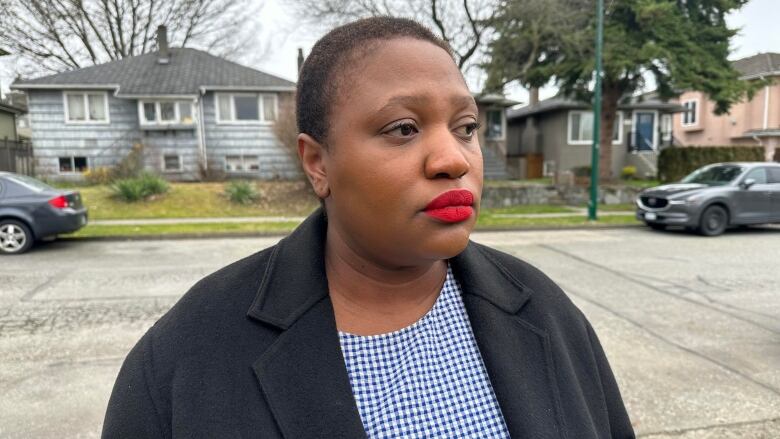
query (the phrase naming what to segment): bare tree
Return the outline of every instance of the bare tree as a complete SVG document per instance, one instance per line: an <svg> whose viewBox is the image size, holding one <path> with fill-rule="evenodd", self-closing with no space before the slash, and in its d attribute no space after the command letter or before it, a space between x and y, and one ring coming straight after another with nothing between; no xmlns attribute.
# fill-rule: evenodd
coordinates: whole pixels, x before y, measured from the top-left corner
<svg viewBox="0 0 780 439"><path fill-rule="evenodd" d="M248 0L0 0L0 44L35 65L37 71L56 72L98 64L144 53L154 49L155 31L158 25L167 25L169 40L173 46L198 47L226 57L236 56L249 39L246 26L250 21L244 18L251 15Z"/></svg>
<svg viewBox="0 0 780 439"><path fill-rule="evenodd" d="M341 24L361 18L388 15L415 19L430 27L452 47L458 66L464 73L471 67L478 65L485 45L489 37L490 23L496 10L497 0L311 0L295 0L301 16L315 22L330 25Z"/></svg>

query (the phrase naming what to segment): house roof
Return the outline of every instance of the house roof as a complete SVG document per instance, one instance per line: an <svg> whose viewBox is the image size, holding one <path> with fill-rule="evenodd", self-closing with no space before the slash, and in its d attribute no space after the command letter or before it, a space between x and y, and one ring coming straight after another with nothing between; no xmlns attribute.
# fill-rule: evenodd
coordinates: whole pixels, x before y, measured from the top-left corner
<svg viewBox="0 0 780 439"><path fill-rule="evenodd" d="M507 98L501 94L493 93L484 94L478 93L471 93L475 100L479 104L486 104L504 107L510 107L516 105L521 104L521 102L513 100Z"/></svg>
<svg viewBox="0 0 780 439"><path fill-rule="evenodd" d="M561 110L576 109L581 109L586 110L591 108L590 104L574 100L560 95L554 97L542 100L535 104L508 110L506 118L510 120L524 118L532 115ZM654 93L649 93L642 95L629 98L618 105L618 109L623 110L645 109L652 110L659 110L667 112L677 112L684 111L684 107L676 103L661 101Z"/></svg>
<svg viewBox="0 0 780 439"><path fill-rule="evenodd" d="M0 56L10 55L10 52L7 51L0 47Z"/></svg>
<svg viewBox="0 0 780 439"><path fill-rule="evenodd" d="M741 73L743 79L756 78L762 76L769 76L780 75L780 53L761 53L756 55L733 61L732 66Z"/></svg>
<svg viewBox="0 0 780 439"><path fill-rule="evenodd" d="M190 96L206 90L267 90L279 91L294 90L295 83L224 59L196 49L186 48L169 48L168 63L158 63L159 51L152 52L107 63L64 72L29 80L17 80L10 87L16 89L64 89L71 88L114 89L119 97L168 95L169 96Z"/></svg>
<svg viewBox="0 0 780 439"><path fill-rule="evenodd" d="M23 109L0 102L0 111L7 112L5 113L21 114L25 112Z"/></svg>

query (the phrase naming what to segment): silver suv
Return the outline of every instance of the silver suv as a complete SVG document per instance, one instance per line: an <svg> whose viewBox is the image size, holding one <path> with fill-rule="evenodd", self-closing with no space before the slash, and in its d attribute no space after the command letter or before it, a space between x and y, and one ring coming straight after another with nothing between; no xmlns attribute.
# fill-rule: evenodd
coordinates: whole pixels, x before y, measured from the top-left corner
<svg viewBox="0 0 780 439"><path fill-rule="evenodd" d="M664 185L643 190L636 199L637 208L636 217L652 228L661 230L673 225L682 226L708 236L715 236L724 232L729 226L761 224L780 222L780 163L754 162L735 162L708 165L698 169L677 183Z"/></svg>

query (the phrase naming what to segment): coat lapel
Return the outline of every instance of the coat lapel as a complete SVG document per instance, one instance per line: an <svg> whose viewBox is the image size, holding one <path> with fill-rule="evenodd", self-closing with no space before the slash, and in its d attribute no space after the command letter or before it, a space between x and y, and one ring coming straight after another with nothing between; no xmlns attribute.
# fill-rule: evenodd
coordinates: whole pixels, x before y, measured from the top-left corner
<svg viewBox="0 0 780 439"><path fill-rule="evenodd" d="M289 329L282 333L275 343L253 366L256 375L282 433L287 438L364 438L365 434L356 406L341 352L330 300L325 298L315 305Z"/></svg>
<svg viewBox="0 0 780 439"><path fill-rule="evenodd" d="M477 245L472 243L463 253L451 261L452 265L464 292L464 301L478 346L511 437L516 438L564 438L559 394L553 366L549 337L544 331L523 320L517 315L533 293Z"/></svg>
<svg viewBox="0 0 780 439"><path fill-rule="evenodd" d="M329 298L324 263L324 249L326 222L322 213L318 211L310 217L292 234L279 243L272 254L254 302L247 313L249 317L281 330L280 335L253 365L253 369L278 426L285 438L364 438L365 434L352 392L338 337L333 309Z"/></svg>

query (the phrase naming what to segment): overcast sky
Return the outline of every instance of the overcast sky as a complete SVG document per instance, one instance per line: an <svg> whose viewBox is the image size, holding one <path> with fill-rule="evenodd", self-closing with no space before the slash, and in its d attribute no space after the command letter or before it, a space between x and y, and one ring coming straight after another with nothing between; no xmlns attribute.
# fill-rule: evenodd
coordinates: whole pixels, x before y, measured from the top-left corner
<svg viewBox="0 0 780 439"><path fill-rule="evenodd" d="M263 71L294 81L296 78L297 48L302 47L307 54L313 44L325 31L308 25L302 25L283 0L261 0L259 39L265 48L248 54L240 62ZM753 55L760 52L780 52L780 33L777 29L778 24L777 19L780 15L780 0L751 0L743 9L729 18L729 25L742 28L739 34L734 40L731 59ZM6 91L15 74L13 55L0 60L0 86ZM518 88L509 91L510 97L527 103L527 91ZM553 89L542 90L542 99L554 93ZM477 88L480 84L474 84L479 81L470 80L470 86Z"/></svg>

